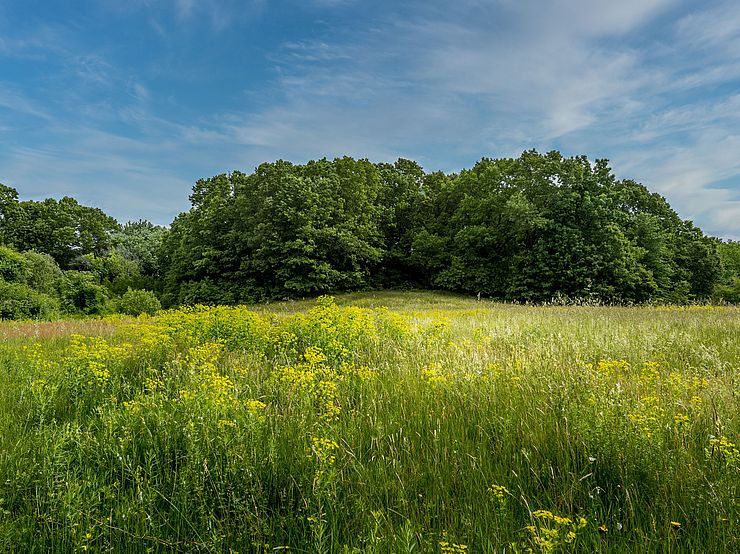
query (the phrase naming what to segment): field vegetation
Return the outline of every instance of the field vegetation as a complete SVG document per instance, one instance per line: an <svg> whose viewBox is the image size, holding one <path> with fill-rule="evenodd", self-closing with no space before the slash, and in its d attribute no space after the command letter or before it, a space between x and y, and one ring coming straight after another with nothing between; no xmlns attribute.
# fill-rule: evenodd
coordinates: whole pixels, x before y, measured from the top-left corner
<svg viewBox="0 0 740 554"><path fill-rule="evenodd" d="M2 323L0 347L0 550L31 552L442 552L740 552L740 308L709 306L622 307L502 304L431 293L369 293L248 307L188 307L133 319L114 318L60 323Z"/></svg>

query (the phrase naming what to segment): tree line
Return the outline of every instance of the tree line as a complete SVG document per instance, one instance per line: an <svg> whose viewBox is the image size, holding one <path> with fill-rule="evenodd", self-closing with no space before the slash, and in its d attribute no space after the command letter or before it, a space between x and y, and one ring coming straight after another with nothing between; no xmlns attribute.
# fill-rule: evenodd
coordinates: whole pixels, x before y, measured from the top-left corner
<svg viewBox="0 0 740 554"><path fill-rule="evenodd" d="M0 319L50 318L63 314L97 315L116 312L132 313L153 312L161 306L158 295L160 277L158 251L167 230L145 221L131 222L122 225L99 209L83 206L71 197L38 201L19 201L16 189L0 184Z"/></svg>
<svg viewBox="0 0 740 554"><path fill-rule="evenodd" d="M661 196L632 180L617 180L606 161L526 151L517 159L484 159L459 173L425 172L416 162L400 159L392 165L347 157L296 164L285 161L261 164L251 175L236 171L197 181L190 197L192 207L165 228L143 221L121 225L98 209L79 205L74 199L21 201L13 188L0 186L0 285L50 297L52 306L69 312L100 313L121 307L123 296L149 290L148 302L160 301L166 306L194 303L241 303L374 288L432 288L472 294L509 301L544 302L556 297L615 303L680 303L709 300L740 301L740 243L719 241L680 217Z"/></svg>

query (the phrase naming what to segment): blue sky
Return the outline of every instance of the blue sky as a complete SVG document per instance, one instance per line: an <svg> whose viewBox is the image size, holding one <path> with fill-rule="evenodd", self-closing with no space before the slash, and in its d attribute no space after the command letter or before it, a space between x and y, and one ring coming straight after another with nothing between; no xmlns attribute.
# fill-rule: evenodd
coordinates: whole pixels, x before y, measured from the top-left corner
<svg viewBox="0 0 740 554"><path fill-rule="evenodd" d="M189 206L189 192L196 179L236 169L250 173L258 163L282 158L296 162L345 155L390 162L401 156L417 160L426 170L459 171L483 157L518 156L525 148L610 159L617 178L633 178L666 197L679 214L715 236L740 239L740 3L735 1L633 0L473 0L440 1L281 0L107 0L25 1L0 0L0 182L17 188L23 200L70 195L85 204L100 207L122 222L142 218L165 225Z"/></svg>

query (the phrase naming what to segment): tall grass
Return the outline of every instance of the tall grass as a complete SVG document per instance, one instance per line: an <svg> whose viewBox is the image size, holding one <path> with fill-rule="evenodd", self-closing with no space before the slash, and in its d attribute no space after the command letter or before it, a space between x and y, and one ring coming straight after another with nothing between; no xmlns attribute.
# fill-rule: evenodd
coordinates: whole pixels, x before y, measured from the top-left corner
<svg viewBox="0 0 740 554"><path fill-rule="evenodd" d="M740 310L728 307L659 308L537 307L501 305L425 293L360 295L258 308L189 308L131 322L114 322L116 328L74 326L78 336L60 333L8 340L0 346L0 550L31 552L535 552L740 552L738 496L740 492Z"/></svg>

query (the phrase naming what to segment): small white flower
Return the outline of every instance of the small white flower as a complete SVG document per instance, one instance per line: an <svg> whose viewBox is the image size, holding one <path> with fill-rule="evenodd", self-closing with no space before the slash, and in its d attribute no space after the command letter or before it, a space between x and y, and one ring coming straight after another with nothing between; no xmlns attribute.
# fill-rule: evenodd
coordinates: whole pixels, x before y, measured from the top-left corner
<svg viewBox="0 0 740 554"><path fill-rule="evenodd" d="M594 463L596 460L596 458L592 456L589 456L588 459L590 463Z"/></svg>

